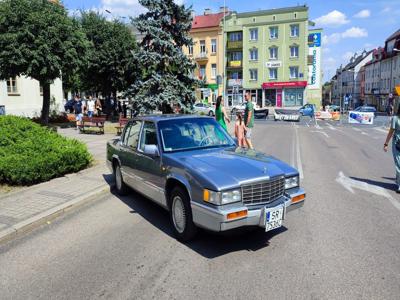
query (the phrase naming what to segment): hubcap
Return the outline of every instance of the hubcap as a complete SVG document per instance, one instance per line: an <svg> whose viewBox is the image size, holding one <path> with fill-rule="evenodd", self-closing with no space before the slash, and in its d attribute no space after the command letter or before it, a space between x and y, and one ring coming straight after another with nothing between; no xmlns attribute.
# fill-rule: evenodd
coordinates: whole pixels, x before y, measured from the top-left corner
<svg viewBox="0 0 400 300"><path fill-rule="evenodd" d="M176 229L179 233L181 233L185 230L186 222L185 211L182 200L179 196L175 196L173 200L172 210L172 214L174 225Z"/></svg>
<svg viewBox="0 0 400 300"><path fill-rule="evenodd" d="M122 177L119 165L116 169L116 185L118 190L120 190L122 187Z"/></svg>

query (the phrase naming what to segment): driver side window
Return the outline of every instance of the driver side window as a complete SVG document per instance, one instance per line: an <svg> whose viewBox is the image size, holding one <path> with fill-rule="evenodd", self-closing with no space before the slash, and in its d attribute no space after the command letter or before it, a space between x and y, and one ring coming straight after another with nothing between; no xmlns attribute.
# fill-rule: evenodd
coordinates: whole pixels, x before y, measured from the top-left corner
<svg viewBox="0 0 400 300"><path fill-rule="evenodd" d="M144 153L144 149L146 145L156 145L158 144L157 140L156 129L155 124L151 122L145 122L143 128L142 133L140 139L140 143L139 150Z"/></svg>

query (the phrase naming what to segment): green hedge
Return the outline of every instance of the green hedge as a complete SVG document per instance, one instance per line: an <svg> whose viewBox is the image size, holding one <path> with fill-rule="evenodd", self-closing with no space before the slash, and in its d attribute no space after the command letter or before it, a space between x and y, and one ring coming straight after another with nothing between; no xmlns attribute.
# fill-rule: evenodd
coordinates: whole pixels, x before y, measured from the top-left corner
<svg viewBox="0 0 400 300"><path fill-rule="evenodd" d="M5 183L13 185L30 185L42 182L70 173L80 171L89 165L92 159L90 154L87 149L86 145L76 140L68 139L60 135L25 118L12 116L0 116L0 183Z"/></svg>

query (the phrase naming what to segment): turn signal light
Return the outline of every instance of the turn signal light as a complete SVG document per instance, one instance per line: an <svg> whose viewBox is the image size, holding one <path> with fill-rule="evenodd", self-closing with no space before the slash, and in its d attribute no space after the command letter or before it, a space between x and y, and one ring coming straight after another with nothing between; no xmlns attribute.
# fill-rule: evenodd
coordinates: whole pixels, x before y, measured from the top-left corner
<svg viewBox="0 0 400 300"><path fill-rule="evenodd" d="M206 189L204 189L203 194L203 199L205 202L209 202L210 198L210 192Z"/></svg>
<svg viewBox="0 0 400 300"><path fill-rule="evenodd" d="M227 219L230 220L236 219L240 218L245 217L247 216L248 212L247 210L242 210L244 211L241 211L230 213L227 215Z"/></svg>
<svg viewBox="0 0 400 300"><path fill-rule="evenodd" d="M293 198L292 199L292 204L295 203L302 201L305 199L305 194L301 194L303 195L299 195Z"/></svg>

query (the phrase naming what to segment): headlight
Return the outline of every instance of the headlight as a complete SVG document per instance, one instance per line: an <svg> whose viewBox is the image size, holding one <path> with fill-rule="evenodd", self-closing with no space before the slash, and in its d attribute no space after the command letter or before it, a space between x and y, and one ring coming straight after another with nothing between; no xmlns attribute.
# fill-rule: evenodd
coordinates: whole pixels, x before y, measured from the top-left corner
<svg viewBox="0 0 400 300"><path fill-rule="evenodd" d="M215 205L222 205L231 203L240 202L241 200L241 191L240 189L228 191L226 192L216 192L205 189L204 188L203 195L203 200L206 202L211 203Z"/></svg>
<svg viewBox="0 0 400 300"><path fill-rule="evenodd" d="M299 178L298 176L294 176L296 177L285 178L285 189L289 189L294 188L299 186Z"/></svg>

